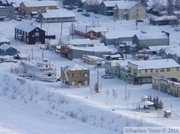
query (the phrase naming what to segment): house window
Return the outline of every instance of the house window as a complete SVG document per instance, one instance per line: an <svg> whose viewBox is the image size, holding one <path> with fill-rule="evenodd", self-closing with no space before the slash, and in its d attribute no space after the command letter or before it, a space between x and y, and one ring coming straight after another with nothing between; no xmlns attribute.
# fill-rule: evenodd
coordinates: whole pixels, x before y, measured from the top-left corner
<svg viewBox="0 0 180 134"><path fill-rule="evenodd" d="M72 80L72 86L76 85L75 84L74 80L73 82Z"/></svg>
<svg viewBox="0 0 180 134"><path fill-rule="evenodd" d="M139 70L139 73L141 73L141 70Z"/></svg>
<svg viewBox="0 0 180 134"><path fill-rule="evenodd" d="M89 75L85 74L85 78L86 77Z"/></svg>
<svg viewBox="0 0 180 134"><path fill-rule="evenodd" d="M161 72L164 72L164 69L160 69Z"/></svg>
<svg viewBox="0 0 180 134"><path fill-rule="evenodd" d="M88 81L85 81L85 85L88 85Z"/></svg>
<svg viewBox="0 0 180 134"><path fill-rule="evenodd" d="M145 70L145 73L147 73L147 70Z"/></svg>
<svg viewBox="0 0 180 134"><path fill-rule="evenodd" d="M39 36L39 32L37 32L36 31L35 36Z"/></svg>
<svg viewBox="0 0 180 134"><path fill-rule="evenodd" d="M179 68L177 66L176 71L179 71Z"/></svg>
<svg viewBox="0 0 180 134"><path fill-rule="evenodd" d="M170 70L170 68L167 68L166 71L169 72Z"/></svg>
<svg viewBox="0 0 180 134"><path fill-rule="evenodd" d="M153 69L151 69L151 73L153 73Z"/></svg>
<svg viewBox="0 0 180 134"><path fill-rule="evenodd" d="M158 69L156 69L156 72L158 72Z"/></svg>
<svg viewBox="0 0 180 134"><path fill-rule="evenodd" d="M74 77L74 73L72 73L72 77Z"/></svg>

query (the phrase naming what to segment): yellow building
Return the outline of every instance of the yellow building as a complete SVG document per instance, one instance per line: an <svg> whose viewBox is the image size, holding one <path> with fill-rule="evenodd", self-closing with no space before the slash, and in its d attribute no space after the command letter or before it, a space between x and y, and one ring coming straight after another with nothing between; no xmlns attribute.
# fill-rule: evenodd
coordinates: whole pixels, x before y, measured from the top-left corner
<svg viewBox="0 0 180 134"><path fill-rule="evenodd" d="M90 84L90 73L89 69L86 68L81 65L77 64L75 64L75 65L63 67L61 67L61 79L62 83L65 83L66 85L73 86L86 86Z"/></svg>
<svg viewBox="0 0 180 134"><path fill-rule="evenodd" d="M135 84L141 84L148 83L152 83L152 76L162 76L166 78L168 78L172 77L177 79L180 80L180 65L172 59L161 59L157 60L148 60L136 61L132 61L128 63L129 69L129 76L130 80L129 81Z"/></svg>
<svg viewBox="0 0 180 134"><path fill-rule="evenodd" d="M41 13L49 9L58 9L57 7L57 3L54 1L45 1L47 2L39 1L24 1L26 2L22 2L20 5L21 14L24 15L30 15L32 11L33 12L41 12Z"/></svg>

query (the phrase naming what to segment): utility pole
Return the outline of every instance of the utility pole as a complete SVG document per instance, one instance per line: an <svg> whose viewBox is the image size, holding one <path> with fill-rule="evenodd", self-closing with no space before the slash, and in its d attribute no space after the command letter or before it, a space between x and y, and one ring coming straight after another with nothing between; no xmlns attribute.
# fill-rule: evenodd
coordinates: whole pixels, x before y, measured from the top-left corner
<svg viewBox="0 0 180 134"><path fill-rule="evenodd" d="M62 37L63 25L63 20L61 20L61 35Z"/></svg>

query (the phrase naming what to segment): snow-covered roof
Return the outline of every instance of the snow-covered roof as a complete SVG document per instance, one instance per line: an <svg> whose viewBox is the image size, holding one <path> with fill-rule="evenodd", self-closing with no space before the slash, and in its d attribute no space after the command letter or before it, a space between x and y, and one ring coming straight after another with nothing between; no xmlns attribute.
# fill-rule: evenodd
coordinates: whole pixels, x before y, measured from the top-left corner
<svg viewBox="0 0 180 134"><path fill-rule="evenodd" d="M93 28L88 28L88 31L91 30L95 32L107 32L109 30L105 27L91 27Z"/></svg>
<svg viewBox="0 0 180 134"><path fill-rule="evenodd" d="M80 31L84 33L91 31L91 30L95 32L106 32L109 30L105 27L91 27L87 25L77 25L75 28L75 30Z"/></svg>
<svg viewBox="0 0 180 134"><path fill-rule="evenodd" d="M45 1L47 2L41 1L25 1L23 2L26 7L40 7L53 6L57 6L57 3L54 1Z"/></svg>
<svg viewBox="0 0 180 134"><path fill-rule="evenodd" d="M108 55L113 58L118 58L122 56L119 54L116 54L112 55Z"/></svg>
<svg viewBox="0 0 180 134"><path fill-rule="evenodd" d="M104 5L107 7L114 7L118 2L122 2L120 1L103 1Z"/></svg>
<svg viewBox="0 0 180 134"><path fill-rule="evenodd" d="M47 43L50 45L58 45L59 44L57 39L50 39L46 41L48 42Z"/></svg>
<svg viewBox="0 0 180 134"><path fill-rule="evenodd" d="M163 68L167 68L180 67L180 66L177 62L172 59L159 59L157 60L147 60L137 61L133 61L129 62L131 63L138 66L138 69L154 69Z"/></svg>
<svg viewBox="0 0 180 134"><path fill-rule="evenodd" d="M71 64L70 67L69 65L67 69L72 71L79 70L90 70L82 65L75 63L76 64Z"/></svg>
<svg viewBox="0 0 180 134"><path fill-rule="evenodd" d="M129 9L136 5L138 3L134 1L120 1L122 2L118 2L117 5L119 9Z"/></svg>
<svg viewBox="0 0 180 134"><path fill-rule="evenodd" d="M104 0L86 0L83 2L85 2L89 5L97 5L102 4L100 3Z"/></svg>
<svg viewBox="0 0 180 134"><path fill-rule="evenodd" d="M14 27L17 29L19 29L26 32L29 32L35 29L37 26L35 26L31 23L27 22L23 22Z"/></svg>
<svg viewBox="0 0 180 134"><path fill-rule="evenodd" d="M165 33L156 33L152 32L154 33L140 34L136 34L136 35L139 39L140 40L153 39L165 39L169 38L167 34Z"/></svg>
<svg viewBox="0 0 180 134"><path fill-rule="evenodd" d="M166 15L158 17L156 16L152 16L151 19L154 20L158 21L159 20L172 20L177 19L177 16L173 15L174 16L169 16Z"/></svg>
<svg viewBox="0 0 180 134"><path fill-rule="evenodd" d="M10 40L9 40L3 36L0 36L0 42L10 42Z"/></svg>
<svg viewBox="0 0 180 134"><path fill-rule="evenodd" d="M32 1L30 0L7 0L7 1L9 4L14 3L12 4L13 6L14 7L20 7L20 4L23 2L28 1Z"/></svg>
<svg viewBox="0 0 180 134"><path fill-rule="evenodd" d="M108 47L104 45L105 46L99 45L95 45L91 47L87 46L88 47L83 47L71 46L72 49L80 50L84 51L95 52L111 52L111 51Z"/></svg>
<svg viewBox="0 0 180 134"><path fill-rule="evenodd" d="M135 31L131 30L130 31L126 30L127 31L114 31L116 32L110 31L105 33L105 37L108 39L116 39L122 37L132 37L136 34L140 32L139 31Z"/></svg>
<svg viewBox="0 0 180 134"><path fill-rule="evenodd" d="M103 60L103 58L92 55L83 55L91 59L98 60Z"/></svg>
<svg viewBox="0 0 180 134"><path fill-rule="evenodd" d="M81 45L88 44L92 44L91 40L89 39L72 39L69 41L71 45Z"/></svg>
<svg viewBox="0 0 180 134"><path fill-rule="evenodd" d="M65 10L59 9L55 10L47 10L45 11L47 12L43 13L43 17L46 18L58 18L71 17L75 17L75 14L73 12Z"/></svg>
<svg viewBox="0 0 180 134"><path fill-rule="evenodd" d="M174 46L172 47L173 46L166 48L165 51L167 54L171 54L174 55L174 54L178 56L180 56L180 46Z"/></svg>
<svg viewBox="0 0 180 134"><path fill-rule="evenodd" d="M5 50L9 49L10 48L12 47L8 44L5 43L1 45L0 48L0 49Z"/></svg>

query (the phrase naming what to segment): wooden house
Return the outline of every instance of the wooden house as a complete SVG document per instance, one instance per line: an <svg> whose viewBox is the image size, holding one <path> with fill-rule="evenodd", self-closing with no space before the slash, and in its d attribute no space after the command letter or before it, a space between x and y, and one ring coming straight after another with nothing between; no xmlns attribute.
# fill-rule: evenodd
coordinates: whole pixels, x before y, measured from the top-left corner
<svg viewBox="0 0 180 134"><path fill-rule="evenodd" d="M87 26L83 25L85 26L76 26L74 29L74 35L77 36L85 38L95 39L99 39L101 37L102 33L105 33L109 30L107 28L103 27L93 27Z"/></svg>
<svg viewBox="0 0 180 134"><path fill-rule="evenodd" d="M177 16L169 16L163 15L165 16L159 16L161 17L154 16L150 17L150 24L155 25L178 25L179 23Z"/></svg>
<svg viewBox="0 0 180 134"><path fill-rule="evenodd" d="M180 80L180 75L179 71L180 69L180 65L172 59L161 59L157 60L147 60L135 61L131 61L128 63L129 71L129 76L132 83L137 84L152 83L152 76L159 76L167 78L172 77L178 79L176 80Z"/></svg>
<svg viewBox="0 0 180 134"><path fill-rule="evenodd" d="M81 65L77 64L72 64L74 65L63 67L61 67L61 81L65 84L71 86L88 86L90 83L90 70L86 68Z"/></svg>
<svg viewBox="0 0 180 134"><path fill-rule="evenodd" d="M5 43L1 45L0 48L0 55L7 55L12 56L18 54L19 52L17 49L8 44Z"/></svg>
<svg viewBox="0 0 180 134"><path fill-rule="evenodd" d="M176 97L180 97L180 84L177 80L176 78L165 78L157 76L154 77L153 75L152 80L152 88L155 89L159 90L163 92L171 95Z"/></svg>
<svg viewBox="0 0 180 134"><path fill-rule="evenodd" d="M99 9L99 14L105 15L108 16L113 16L114 14L114 9L115 5L120 1L104 1L100 4Z"/></svg>
<svg viewBox="0 0 180 134"><path fill-rule="evenodd" d="M119 2L115 5L114 10L114 19L121 20L126 20L145 19L146 17L146 11L145 7L140 4L140 3L133 1L123 1Z"/></svg>
<svg viewBox="0 0 180 134"><path fill-rule="evenodd" d="M74 22L75 20L75 14L72 12L64 10L60 10L59 9L55 10L46 10L46 12L42 13L42 19L44 23L48 23L63 22ZM39 18L35 19L39 21L37 22L40 22L40 18L38 19Z"/></svg>
<svg viewBox="0 0 180 134"><path fill-rule="evenodd" d="M5 19L6 18L14 19L15 18L14 11L13 7L9 6L5 7L7 6L0 6L0 18L1 20L0 21Z"/></svg>
<svg viewBox="0 0 180 134"><path fill-rule="evenodd" d="M44 12L49 9L58 9L57 4L55 1L45 1L47 2L39 1L25 1L21 3L20 6L20 10L22 11L20 11L22 15L30 15L32 11L33 12L34 11L42 13L43 12Z"/></svg>
<svg viewBox="0 0 180 134"><path fill-rule="evenodd" d="M34 44L39 43L44 44L45 42L45 31L40 28L36 26L35 26L31 23L21 22L23 23L18 24L15 28L15 39L26 43L29 44Z"/></svg>
<svg viewBox="0 0 180 134"><path fill-rule="evenodd" d="M104 59L96 56L95 56L84 54L82 57L83 62L84 62L90 65L97 65L99 61L100 62L105 61L103 60Z"/></svg>
<svg viewBox="0 0 180 134"><path fill-rule="evenodd" d="M99 9L99 6L103 0L85 0L83 4L84 11L85 9L87 12L91 12L98 13Z"/></svg>

